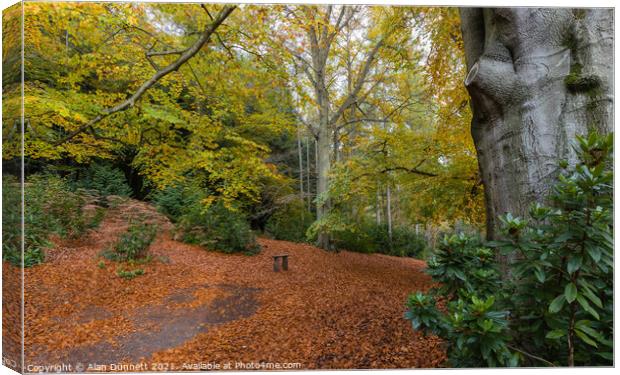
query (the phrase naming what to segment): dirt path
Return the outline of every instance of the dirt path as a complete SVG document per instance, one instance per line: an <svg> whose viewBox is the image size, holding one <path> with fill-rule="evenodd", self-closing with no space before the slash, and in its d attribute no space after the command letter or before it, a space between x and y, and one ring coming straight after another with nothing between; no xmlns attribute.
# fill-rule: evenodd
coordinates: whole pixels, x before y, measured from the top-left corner
<svg viewBox="0 0 620 375"><path fill-rule="evenodd" d="M43 365L59 363L104 365L100 370L113 370L110 364L145 364L135 370L183 370L230 363L239 371L239 363L300 363L299 368L403 368L440 366L445 357L438 340L415 333L403 316L406 296L416 290L426 290L431 280L423 273L424 263L418 260L347 252L329 253L309 245L261 239L262 251L257 256L229 255L208 251L172 240L170 234L171 224L145 203L130 201L110 211L99 228L78 241L58 241L57 246L49 252L49 262L25 271L26 323L26 364ZM145 215L159 224L161 231L151 249L156 259L143 267L147 273L132 280L124 280L115 275L116 264L105 260L105 268L98 267L101 251L111 244L126 227L128 218ZM289 253L289 272L273 273L272 254Z"/></svg>

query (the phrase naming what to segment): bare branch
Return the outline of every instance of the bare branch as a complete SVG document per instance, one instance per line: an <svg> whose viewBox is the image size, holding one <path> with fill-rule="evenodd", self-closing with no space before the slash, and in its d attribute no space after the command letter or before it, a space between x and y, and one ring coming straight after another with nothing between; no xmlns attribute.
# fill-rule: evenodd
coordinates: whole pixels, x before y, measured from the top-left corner
<svg viewBox="0 0 620 375"><path fill-rule="evenodd" d="M70 140L79 134L90 128L103 119L117 112L126 110L134 106L137 100L139 100L145 92L161 79L167 75L177 70L186 62L199 52L198 51L210 40L211 36L215 31L231 13L237 6L226 5L219 13L216 19L211 24L207 26L200 38L194 44L188 48L180 55L178 59L173 62L162 69L157 71L152 77L141 85L134 94L124 101L111 108L105 110L87 123L71 133L66 137L55 144L61 144Z"/></svg>
<svg viewBox="0 0 620 375"><path fill-rule="evenodd" d="M157 56L161 56L177 54L180 55L187 51L187 49L183 49L185 50L180 50L160 51L150 51L146 52L146 54L148 57Z"/></svg>
<svg viewBox="0 0 620 375"><path fill-rule="evenodd" d="M409 173L420 175L426 177L436 177L440 175L433 173L420 170L416 168L418 167L410 168L399 166L394 167L387 167L381 170L374 172L366 172L356 176L353 179L354 181L361 178L366 176L370 176L374 174L384 174L393 171L403 171Z"/></svg>
<svg viewBox="0 0 620 375"><path fill-rule="evenodd" d="M219 34L220 33L215 32L216 37L221 46L226 50L230 58L230 59L234 59L234 55L231 50L223 41ZM214 21L214 18L204 4L201 4L202 9L204 9L211 21Z"/></svg>
<svg viewBox="0 0 620 375"><path fill-rule="evenodd" d="M330 119L329 122L331 124L335 124L337 120L341 117L345 110L349 108L353 104L354 104L360 91L361 91L376 55L383 44L385 39L381 38L376 44L367 57L363 67L359 75L352 91L335 113Z"/></svg>
<svg viewBox="0 0 620 375"><path fill-rule="evenodd" d="M308 130L315 139L318 139L318 130L315 129L311 124L306 121L298 111L294 109L293 111L297 118Z"/></svg>
<svg viewBox="0 0 620 375"><path fill-rule="evenodd" d="M545 359L529 353L515 347L511 345L507 345L507 347L520 353L526 356L544 363L552 367L556 367L553 363Z"/></svg>
<svg viewBox="0 0 620 375"><path fill-rule="evenodd" d="M358 118L358 119L346 121L336 128L341 129L351 124L361 122L368 122L381 123L385 123L389 121L386 119L365 118L364 118Z"/></svg>

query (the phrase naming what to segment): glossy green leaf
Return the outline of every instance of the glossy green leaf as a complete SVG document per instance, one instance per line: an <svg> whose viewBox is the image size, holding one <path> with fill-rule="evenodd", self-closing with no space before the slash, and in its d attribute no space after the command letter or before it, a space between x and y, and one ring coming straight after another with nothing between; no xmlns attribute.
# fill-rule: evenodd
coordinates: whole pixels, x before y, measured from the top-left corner
<svg viewBox="0 0 620 375"><path fill-rule="evenodd" d="M551 303L548 309L550 313L555 313L559 312L562 308L564 304L565 300L565 296L563 294L558 296L551 302Z"/></svg>
<svg viewBox="0 0 620 375"><path fill-rule="evenodd" d="M557 339L562 337L566 335L566 333L564 330L560 329L556 329L547 333L547 334L545 337L549 339Z"/></svg>
<svg viewBox="0 0 620 375"><path fill-rule="evenodd" d="M570 283L565 286L564 294L565 298L568 303L572 303L576 298L578 294L577 289L574 283Z"/></svg>

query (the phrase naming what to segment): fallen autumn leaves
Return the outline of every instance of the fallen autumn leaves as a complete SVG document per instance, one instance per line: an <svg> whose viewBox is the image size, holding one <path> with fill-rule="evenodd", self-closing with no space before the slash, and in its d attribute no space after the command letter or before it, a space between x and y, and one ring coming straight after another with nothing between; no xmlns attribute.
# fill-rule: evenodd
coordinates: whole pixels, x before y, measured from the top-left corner
<svg viewBox="0 0 620 375"><path fill-rule="evenodd" d="M413 332L409 322L403 319L405 297L413 291L429 289L431 280L423 272L424 262L414 259L346 252L330 253L308 245L259 238L263 251L255 256L221 254L174 241L169 234L170 223L147 204L131 200L109 211L100 228L77 241L56 241L57 246L48 252L48 260L45 264L25 270L25 344L26 364L68 363L132 363L167 364L159 368L148 366L148 370L183 370L183 364L241 362L299 363L303 369L389 368L440 367L446 358L439 339ZM131 280L123 280L116 275L114 262L105 261L105 267L98 266L101 252L126 228L129 216L146 215L159 223L160 232L150 250L155 260L143 266L146 274ZM20 339L7 325L19 323L19 313L12 304L19 300L19 289L15 287L17 269L5 263L3 267L5 280L3 314L6 350ZM272 269L272 255L289 253L289 271L276 273Z"/></svg>

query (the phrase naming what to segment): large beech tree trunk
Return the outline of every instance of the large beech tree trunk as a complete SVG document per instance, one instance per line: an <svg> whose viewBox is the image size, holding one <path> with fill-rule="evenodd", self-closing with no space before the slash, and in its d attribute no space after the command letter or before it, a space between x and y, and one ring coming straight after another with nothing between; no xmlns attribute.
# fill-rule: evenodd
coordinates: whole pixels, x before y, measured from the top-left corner
<svg viewBox="0 0 620 375"><path fill-rule="evenodd" d="M570 145L576 134L586 134L590 128L605 133L613 130L613 9L473 8L460 8L462 30L468 73L465 83L472 99L473 119L471 129L485 191L487 214L487 237L491 239L498 237L498 216L508 212L525 217L531 202L544 201L559 171L558 164L561 159L574 163L574 153Z"/></svg>

